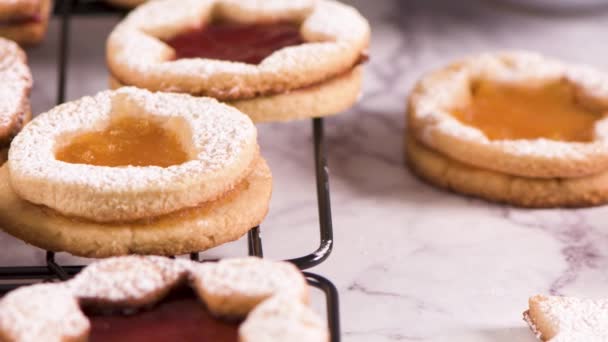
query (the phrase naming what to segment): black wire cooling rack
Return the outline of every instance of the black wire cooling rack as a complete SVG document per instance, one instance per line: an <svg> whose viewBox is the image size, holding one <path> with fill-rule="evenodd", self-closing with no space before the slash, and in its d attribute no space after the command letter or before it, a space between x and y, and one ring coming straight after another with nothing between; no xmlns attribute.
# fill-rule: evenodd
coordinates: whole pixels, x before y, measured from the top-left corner
<svg viewBox="0 0 608 342"><path fill-rule="evenodd" d="M315 167L319 222L320 243L317 249L309 254L287 260L303 270L316 266L328 258L333 248L333 230L332 225L328 171L324 133L323 118L318 118L312 118L314 163ZM57 62L58 67L57 104L65 102L68 60L70 46L70 20L72 16L100 15L104 14L125 15L124 11L110 6L99 0L56 0L54 13L60 19L59 51ZM0 295L18 287L41 281L67 280L81 270L83 266L62 266L56 261L54 252L46 251L46 266L16 266L0 267ZM322 276L307 272L303 272L309 285L322 291L325 295L328 325L331 333L331 342L340 342L339 302L337 289L331 282ZM259 225L248 232L248 255L253 256L263 257L263 249ZM201 261L198 253L190 253L190 259L197 261Z"/></svg>

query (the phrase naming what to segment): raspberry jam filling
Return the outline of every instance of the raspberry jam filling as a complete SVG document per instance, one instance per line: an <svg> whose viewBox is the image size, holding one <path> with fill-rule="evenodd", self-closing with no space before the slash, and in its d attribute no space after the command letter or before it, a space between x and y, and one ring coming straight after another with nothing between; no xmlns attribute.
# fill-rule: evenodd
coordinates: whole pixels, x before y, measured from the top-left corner
<svg viewBox="0 0 608 342"><path fill-rule="evenodd" d="M214 23L202 28L186 32L169 39L166 43L175 50L175 59L192 58L204 58L252 64L258 64L272 53L285 47L299 45L304 43L299 30L299 26L289 23L280 23L260 24Z"/></svg>
<svg viewBox="0 0 608 342"><path fill-rule="evenodd" d="M565 83L552 84L536 89L528 89L496 84L489 82L481 82L473 89L471 102L467 107L454 110L451 114L465 124L478 128L491 140L537 139L542 138L561 141L576 142L588 142L594 140L594 126L596 121L606 116L580 105L573 88Z"/></svg>
<svg viewBox="0 0 608 342"><path fill-rule="evenodd" d="M191 289L181 289L172 292L169 296L149 310L144 310L131 315L113 314L102 314L86 313L91 322L91 328L89 342L105 341L120 342L148 342L189 341L204 342L208 341L223 342L237 342L239 322L222 320L212 316L201 301L197 299Z"/></svg>
<svg viewBox="0 0 608 342"><path fill-rule="evenodd" d="M124 117L114 121L105 130L87 133L74 137L71 141L56 152L56 159L69 163L86 164L101 166L155 166L166 167L183 163L188 161L188 155L183 149L176 135L164 128L159 124L151 120L128 117Z"/></svg>

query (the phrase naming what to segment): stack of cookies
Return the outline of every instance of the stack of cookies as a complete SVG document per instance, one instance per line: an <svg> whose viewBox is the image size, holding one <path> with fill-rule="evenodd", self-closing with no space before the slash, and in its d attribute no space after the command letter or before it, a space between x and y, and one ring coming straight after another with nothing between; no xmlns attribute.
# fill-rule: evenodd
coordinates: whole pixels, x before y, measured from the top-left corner
<svg viewBox="0 0 608 342"><path fill-rule="evenodd" d="M506 52L480 55L457 62L423 77L412 92L408 102L407 129L405 143L408 163L412 171L428 182L443 188L493 201L526 207L576 207L602 204L608 202L608 75L584 66L570 65L532 53L524 52Z"/></svg>

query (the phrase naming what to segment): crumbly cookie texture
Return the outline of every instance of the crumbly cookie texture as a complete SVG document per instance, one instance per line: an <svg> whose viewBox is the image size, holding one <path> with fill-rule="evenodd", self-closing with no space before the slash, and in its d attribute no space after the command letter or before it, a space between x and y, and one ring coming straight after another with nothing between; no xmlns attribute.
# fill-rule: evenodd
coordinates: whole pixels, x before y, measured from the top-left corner
<svg viewBox="0 0 608 342"><path fill-rule="evenodd" d="M14 41L22 45L33 45L38 43L44 39L48 26L51 11L53 7L53 0L21 0L17 1L3 1L0 5L0 20L9 20L12 18L16 18L32 16L36 16L38 19L32 22L27 22L16 24L0 25L0 36ZM8 7L15 9L14 15L9 11L2 10ZM22 3L27 3L27 5L18 5ZM23 11L22 15L16 13ZM17 6L12 6L14 4ZM28 11L33 10L33 12Z"/></svg>
<svg viewBox="0 0 608 342"><path fill-rule="evenodd" d="M29 97L33 82L30 70L26 63L27 58L24 52L18 45L11 41L0 38L0 77L2 80L2 86L0 86L0 146L7 146L13 137L31 117Z"/></svg>
<svg viewBox="0 0 608 342"><path fill-rule="evenodd" d="M129 221L163 215L217 199L234 188L250 173L258 157L257 132L249 117L230 107L209 98L198 98L183 94L154 93L134 88L124 88L116 91L106 91L94 96L63 104L37 117L14 139L9 152L8 166L11 186L20 197L32 203L48 206L62 214L99 222ZM175 133L190 158L188 162L164 168L154 166L136 167L112 167L67 163L56 159L55 152L58 147L68 143L71 136L102 129L112 120L122 116L144 117L156 121L166 129Z"/></svg>
<svg viewBox="0 0 608 342"><path fill-rule="evenodd" d="M513 205L534 208L559 207L581 207L602 204L608 202L608 171L591 176L585 177L560 179L532 178L516 176L471 166L446 156L427 147L412 137L407 137L406 142L406 157L409 167L416 175L432 184L445 189L482 198L490 201L507 203Z"/></svg>
<svg viewBox="0 0 608 342"><path fill-rule="evenodd" d="M558 342L601 342L608 341L608 300L602 299L595 300L570 297L548 296L537 295L529 299L529 310L524 313L524 318L538 338L543 341Z"/></svg>
<svg viewBox="0 0 608 342"><path fill-rule="evenodd" d="M236 1L232 0L180 0L180 6L175 6L175 0L159 0L147 3L137 8L121 23L114 29L107 41L107 62L113 78L122 83L152 90L179 92L209 96L226 101L248 99L285 93L290 91L315 85L344 74L356 66L369 43L370 30L368 22L353 8L332 0L263 1L253 0ZM256 65L198 58L173 60L176 52L162 41L179 33L216 19L246 23L276 21L285 21L301 24L301 34L305 44L280 49Z"/></svg>
<svg viewBox="0 0 608 342"><path fill-rule="evenodd" d="M467 104L471 97L471 83L477 80L487 80L522 87L535 87L553 82L566 82L576 89L577 101L603 112L608 112L608 74L583 66L567 64L529 52L505 52L484 54L468 58L426 75L415 87L409 99L408 112L408 131L425 145L455 160L485 169L516 176L543 178L572 178L588 176L608 170L608 119L598 120L595 125L595 140L589 143L567 142L545 139L523 140L489 140L479 129L463 124L449 113L455 106Z"/></svg>
<svg viewBox="0 0 608 342"><path fill-rule="evenodd" d="M291 91L287 93L259 97L250 99L230 101L226 103L231 105L248 115L256 123L287 121L334 115L350 108L359 98L361 91L363 75L363 66L358 66L348 73L317 85ZM110 87L116 89L124 86L117 80L110 76Z"/></svg>
<svg viewBox="0 0 608 342"><path fill-rule="evenodd" d="M83 306L133 308L152 305L180 284L188 283L198 294L204 293L199 300L208 305L211 300L218 313L234 313L233 318L246 318L239 328L239 340L244 341L288 341L316 342L329 340L328 331L324 323L308 306L305 301L308 296L308 289L302 274L293 265L254 258L225 260L214 263L197 263L187 260L170 260L157 257L138 257L132 256L103 260L91 265L73 279L64 283L36 285L15 290L0 300L0 337L7 341L86 341L90 329L89 322L82 312L79 303ZM235 293L229 297L228 292Z"/></svg>
<svg viewBox="0 0 608 342"><path fill-rule="evenodd" d="M267 163L262 159L258 159L251 173L231 191L219 199L199 206L158 217L126 223L98 223L64 216L52 210L23 200L12 189L6 165L0 169L0 229L29 243L47 250L68 252L74 255L89 257L104 257L133 254L178 255L205 250L240 238L252 228L260 224L267 214L272 190L272 178Z"/></svg>

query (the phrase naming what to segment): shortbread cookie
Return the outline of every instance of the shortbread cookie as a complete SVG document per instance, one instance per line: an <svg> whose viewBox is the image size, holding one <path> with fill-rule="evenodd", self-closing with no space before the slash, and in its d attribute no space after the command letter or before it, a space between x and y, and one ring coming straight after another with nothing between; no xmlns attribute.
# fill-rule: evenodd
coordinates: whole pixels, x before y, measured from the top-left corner
<svg viewBox="0 0 608 342"><path fill-rule="evenodd" d="M46 113L40 115L15 138L11 146L8 163L11 186L20 197L30 202L47 206L65 215L75 216L99 222L127 221L162 215L217 199L240 183L250 172L258 157L256 129L248 118L232 108L209 98L197 98L182 94L153 93L133 88L125 88L114 92L110 91L58 106ZM133 124L158 124L178 141L177 151L165 151L166 157L175 157L179 152L185 155L183 160L165 165L145 166L147 159L141 167L118 167L122 161L112 160L113 156L128 159L125 165L136 165L137 161L128 158L152 158L160 155L162 145L154 141L140 150L128 150L130 141L120 146L121 141L112 142L120 151L105 151L104 160L81 162L65 162L62 152L65 147L81 148L71 137L93 131L100 131L121 123L124 118L137 118L144 121ZM106 144L104 140L92 148L101 149ZM134 126L133 134L142 128ZM151 139L158 139L153 131Z"/></svg>
<svg viewBox="0 0 608 342"><path fill-rule="evenodd" d="M2 83L0 86L0 148L7 147L13 138L19 131L31 118L31 114L29 97L33 82L30 70L26 63L26 55L18 45L11 41L0 38L0 79Z"/></svg>
<svg viewBox="0 0 608 342"><path fill-rule="evenodd" d="M90 266L72 280L62 283L30 286L13 291L0 301L0 337L5 341L60 341L113 340L117 337L150 341L200 341L204 340L264 342L283 341L319 342L330 340L327 326L308 306L308 289L301 273L291 264L252 258L225 260L214 263L197 263L187 260L172 260L155 257L130 257L105 259ZM131 313L127 318L121 310L128 309Z"/></svg>
<svg viewBox="0 0 608 342"><path fill-rule="evenodd" d="M10 1L3 1L0 5L0 37L5 37L23 45L30 45L38 43L44 38L47 30L50 15L53 5L53 0L12 0Z"/></svg>
<svg viewBox="0 0 608 342"><path fill-rule="evenodd" d="M559 342L604 342L608 340L608 300L597 300L569 297L547 296L537 295L529 299L529 310L524 313L524 318L537 337L542 341Z"/></svg>
<svg viewBox="0 0 608 342"><path fill-rule="evenodd" d="M520 177L480 168L462 163L433 150L416 141L412 136L406 139L406 156L410 169L423 179L434 185L453 191L482 198L491 201L501 202L524 207L578 207L601 204L608 202L608 171L591 176L577 178L553 179Z"/></svg>
<svg viewBox="0 0 608 342"><path fill-rule="evenodd" d="M522 52L507 52L503 53L484 54L459 61L423 77L410 96L408 114L408 131L425 145L447 157L483 169L511 175L538 178L568 178L587 177L608 171L608 74L586 67L567 64L532 53Z"/></svg>
<svg viewBox="0 0 608 342"><path fill-rule="evenodd" d="M147 3L137 8L112 32L107 43L107 57L112 86L131 85L152 90L168 91L210 96L235 105L257 121L272 121L331 115L352 105L360 92L361 74L359 65L365 61L370 32L368 23L355 9L331 0L268 1L198 0L185 0L177 6L170 0L161 0Z"/></svg>
<svg viewBox="0 0 608 342"><path fill-rule="evenodd" d="M132 88L125 88L117 91L108 91L57 107L50 112L39 116L14 140L9 152L9 160L0 170L0 228L11 234L39 247L55 251L66 251L79 256L103 257L136 253L170 255L201 251L239 238L251 228L258 225L267 213L272 184L270 171L265 161L259 156L255 128L249 118L235 109L208 98L195 98L185 94L152 93Z"/></svg>
<svg viewBox="0 0 608 342"><path fill-rule="evenodd" d="M292 91L287 93L226 102L248 115L255 122L269 122L284 121L309 118L311 113L316 113L317 116L328 116L337 114L350 108L358 99L362 83L363 70L360 65L348 73L318 85ZM117 89L123 86L116 80L110 77L110 88Z"/></svg>

